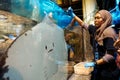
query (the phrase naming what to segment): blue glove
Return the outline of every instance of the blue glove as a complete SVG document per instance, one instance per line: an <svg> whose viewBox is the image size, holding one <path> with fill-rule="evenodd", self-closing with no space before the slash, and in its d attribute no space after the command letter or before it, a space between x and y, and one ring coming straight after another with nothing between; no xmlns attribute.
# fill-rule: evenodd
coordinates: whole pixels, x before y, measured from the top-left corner
<svg viewBox="0 0 120 80"><path fill-rule="evenodd" d="M87 62L87 64L86 62L84 66L87 67L94 67L95 66L95 62Z"/></svg>
<svg viewBox="0 0 120 80"><path fill-rule="evenodd" d="M17 38L15 37L11 34L10 33L8 37L13 40Z"/></svg>
<svg viewBox="0 0 120 80"><path fill-rule="evenodd" d="M72 16L70 17L75 17L75 15L72 8L70 6L67 11L68 15Z"/></svg>

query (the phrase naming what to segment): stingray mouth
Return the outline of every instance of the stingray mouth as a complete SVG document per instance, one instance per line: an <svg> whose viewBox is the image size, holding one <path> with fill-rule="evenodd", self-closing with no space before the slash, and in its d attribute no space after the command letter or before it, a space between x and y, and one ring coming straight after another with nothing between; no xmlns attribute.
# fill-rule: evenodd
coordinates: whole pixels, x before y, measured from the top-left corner
<svg viewBox="0 0 120 80"><path fill-rule="evenodd" d="M51 49L47 52L49 53L54 50L52 49Z"/></svg>
<svg viewBox="0 0 120 80"><path fill-rule="evenodd" d="M45 49L49 51L47 52L49 53L53 51L55 49L50 49L48 50L48 46L46 44ZM54 43L52 43L52 47L54 48Z"/></svg>

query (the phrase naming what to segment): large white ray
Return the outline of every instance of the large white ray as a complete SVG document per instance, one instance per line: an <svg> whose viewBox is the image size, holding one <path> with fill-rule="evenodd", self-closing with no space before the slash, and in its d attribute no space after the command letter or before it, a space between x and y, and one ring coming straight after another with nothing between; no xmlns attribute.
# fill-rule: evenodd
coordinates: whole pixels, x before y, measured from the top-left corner
<svg viewBox="0 0 120 80"><path fill-rule="evenodd" d="M41 22L30 30L29 30L17 38L8 50L8 57L6 60L6 65L8 65L8 72L5 73L4 78L9 78L9 80L67 80L67 75L59 70L58 66L62 64L64 67L64 64L67 60L67 51L66 44L64 38L64 33L62 29L58 28L55 24L49 23L47 23Z"/></svg>

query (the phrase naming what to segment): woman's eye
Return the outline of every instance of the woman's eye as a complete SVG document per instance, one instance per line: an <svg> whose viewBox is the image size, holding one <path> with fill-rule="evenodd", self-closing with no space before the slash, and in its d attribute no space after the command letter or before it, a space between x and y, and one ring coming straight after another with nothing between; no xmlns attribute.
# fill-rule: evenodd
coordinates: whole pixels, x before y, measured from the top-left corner
<svg viewBox="0 0 120 80"><path fill-rule="evenodd" d="M95 19L101 19L103 17L95 17Z"/></svg>

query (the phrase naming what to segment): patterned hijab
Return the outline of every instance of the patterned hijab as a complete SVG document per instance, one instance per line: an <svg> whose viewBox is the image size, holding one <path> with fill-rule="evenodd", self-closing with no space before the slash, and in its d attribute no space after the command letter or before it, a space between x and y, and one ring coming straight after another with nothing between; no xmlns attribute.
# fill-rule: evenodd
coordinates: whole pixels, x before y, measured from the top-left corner
<svg viewBox="0 0 120 80"><path fill-rule="evenodd" d="M109 12L106 10L101 10L96 13L99 13L104 21L104 23L96 30L96 34L95 39L97 40L98 44L100 44L98 43L102 44L101 41L102 40L106 37L112 37L114 39L116 35L115 34L113 29L111 28L109 28L107 27L110 27L112 23L112 17L110 13L111 12ZM104 29L108 29L107 28L109 29L107 30ZM99 42L99 41L100 41L101 42Z"/></svg>

